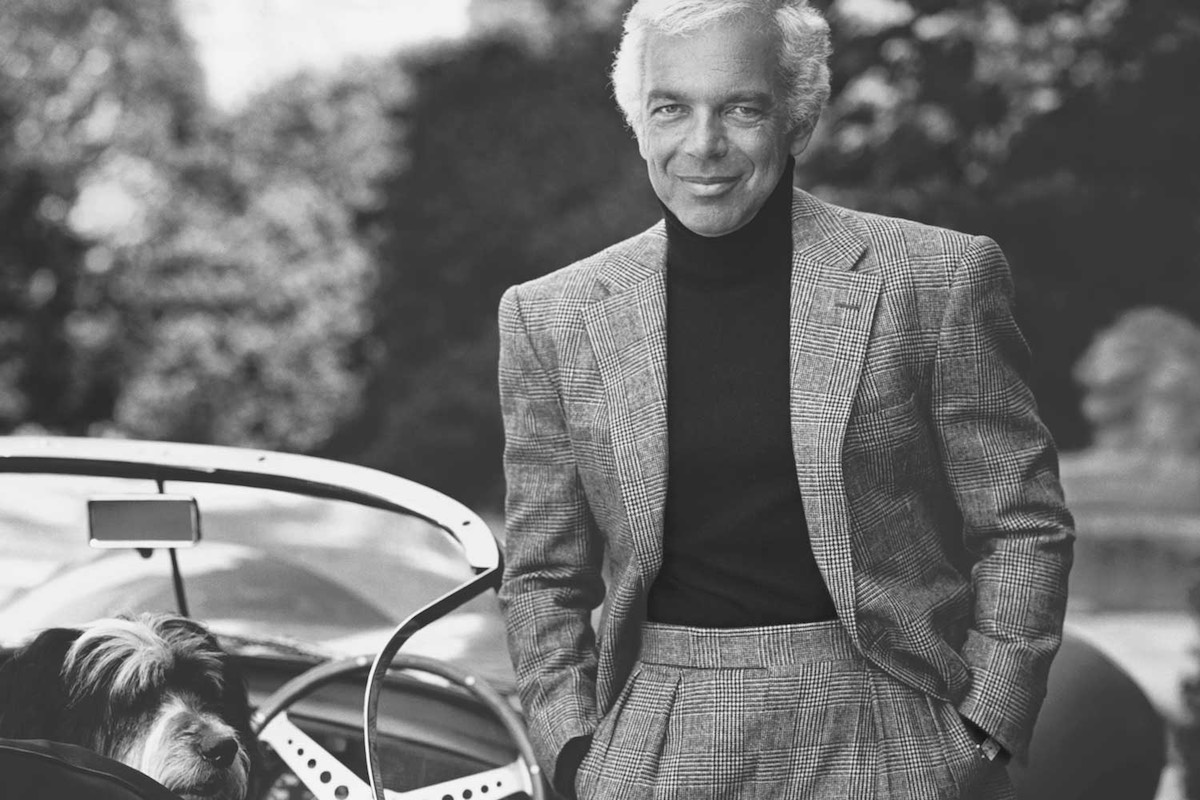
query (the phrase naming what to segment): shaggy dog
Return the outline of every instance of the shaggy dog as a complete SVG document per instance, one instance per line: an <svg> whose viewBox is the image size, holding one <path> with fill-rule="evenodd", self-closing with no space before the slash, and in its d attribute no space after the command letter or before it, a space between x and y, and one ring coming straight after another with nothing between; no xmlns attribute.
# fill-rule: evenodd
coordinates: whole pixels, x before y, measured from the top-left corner
<svg viewBox="0 0 1200 800"><path fill-rule="evenodd" d="M100 620L81 629L49 629L0 663L0 738L45 739L80 745L144 772L187 800L244 800L258 759L244 682L229 658L205 629L189 619L166 615L142 615L138 617Z"/></svg>

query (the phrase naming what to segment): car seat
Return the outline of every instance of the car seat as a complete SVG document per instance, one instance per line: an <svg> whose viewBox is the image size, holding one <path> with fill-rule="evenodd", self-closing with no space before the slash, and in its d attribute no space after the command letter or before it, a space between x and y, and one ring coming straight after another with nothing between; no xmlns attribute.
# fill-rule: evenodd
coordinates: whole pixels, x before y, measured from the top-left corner
<svg viewBox="0 0 1200 800"><path fill-rule="evenodd" d="M42 740L0 739L0 800L60 800L77 798L91 800L179 800L178 796L150 777L132 768L79 746Z"/></svg>

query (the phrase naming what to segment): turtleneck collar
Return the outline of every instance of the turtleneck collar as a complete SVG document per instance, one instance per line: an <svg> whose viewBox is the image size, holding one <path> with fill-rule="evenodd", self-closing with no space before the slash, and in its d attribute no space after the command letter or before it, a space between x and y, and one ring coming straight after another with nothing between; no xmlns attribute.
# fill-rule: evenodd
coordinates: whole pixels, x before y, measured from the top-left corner
<svg viewBox="0 0 1200 800"><path fill-rule="evenodd" d="M705 237L691 231L661 202L666 224L668 280L708 284L737 284L749 282L780 269L790 270L792 244L791 235L792 180L795 161L791 156L776 186L758 213L744 226L723 236Z"/></svg>

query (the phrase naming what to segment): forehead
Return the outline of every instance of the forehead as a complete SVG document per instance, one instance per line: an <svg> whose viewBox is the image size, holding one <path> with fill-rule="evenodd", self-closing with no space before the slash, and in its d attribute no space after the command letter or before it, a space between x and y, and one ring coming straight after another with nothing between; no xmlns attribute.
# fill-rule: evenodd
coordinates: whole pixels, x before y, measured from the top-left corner
<svg viewBox="0 0 1200 800"><path fill-rule="evenodd" d="M697 96L744 94L774 94L777 46L774 33L756 19L737 17L685 34L673 35L655 31L648 31L644 55L643 99L652 95Z"/></svg>

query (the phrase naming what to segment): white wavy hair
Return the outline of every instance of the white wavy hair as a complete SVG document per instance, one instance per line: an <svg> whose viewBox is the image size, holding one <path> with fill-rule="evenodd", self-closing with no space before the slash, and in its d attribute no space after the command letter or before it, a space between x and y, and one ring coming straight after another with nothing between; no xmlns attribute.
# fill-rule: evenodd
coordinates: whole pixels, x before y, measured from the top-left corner
<svg viewBox="0 0 1200 800"><path fill-rule="evenodd" d="M90 747L152 777L185 800L244 800L249 786L251 758L239 732L216 712L225 684L222 657L215 641L193 622L169 615L143 614L135 617L99 620L86 626L67 652L60 672L72 706L86 706L93 697L103 699L104 717L92 720L96 727ZM111 711L117 706L145 708L148 715L145 719L112 719ZM203 749L214 741L224 747L225 755L216 759L204 756Z"/></svg>
<svg viewBox="0 0 1200 800"><path fill-rule="evenodd" d="M173 619L165 615L142 614L133 618L114 618L98 620L87 625L68 651L62 669L62 675L73 699L102 691L117 699L136 696L162 683L168 671L184 660L190 661L199 666L204 677L219 689L223 680L219 653L213 652L207 641L193 630L167 624Z"/></svg>
<svg viewBox="0 0 1200 800"><path fill-rule="evenodd" d="M772 26L777 35L778 81L783 90L790 120L798 135L811 133L830 95L830 73L828 64L831 48L828 24L820 12L810 6L807 0L638 0L625 17L624 31L614 59L611 75L615 98L631 128L640 138L644 111L642 89L647 34L653 31L669 35L685 35L743 14L756 16Z"/></svg>

